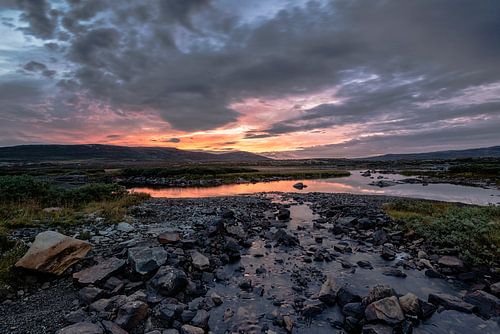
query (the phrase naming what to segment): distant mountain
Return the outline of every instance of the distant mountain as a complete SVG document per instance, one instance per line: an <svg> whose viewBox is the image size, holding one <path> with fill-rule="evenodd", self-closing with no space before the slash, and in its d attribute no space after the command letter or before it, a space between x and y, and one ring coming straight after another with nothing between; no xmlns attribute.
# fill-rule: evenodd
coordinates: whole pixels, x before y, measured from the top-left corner
<svg viewBox="0 0 500 334"><path fill-rule="evenodd" d="M270 160L269 158L247 152L231 152L218 154L212 153L182 150L174 148L152 147L136 147L118 146L94 144L89 144L85 145L24 145L8 147L0 147L0 161L7 162L39 162L58 161L81 160L120 161L161 161L178 163L183 162L254 161Z"/></svg>
<svg viewBox="0 0 500 334"><path fill-rule="evenodd" d="M404 160L447 160L451 159L474 158L480 158L487 157L500 158L500 146L492 146L494 147L481 148L458 150L452 150L422 153L398 154L389 154L378 156L373 157L361 158L359 160L385 161Z"/></svg>

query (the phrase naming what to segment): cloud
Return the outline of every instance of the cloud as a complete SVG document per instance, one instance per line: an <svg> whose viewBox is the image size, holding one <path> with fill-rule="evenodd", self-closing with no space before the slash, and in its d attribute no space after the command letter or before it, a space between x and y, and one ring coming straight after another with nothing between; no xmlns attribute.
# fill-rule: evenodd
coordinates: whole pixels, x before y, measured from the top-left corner
<svg viewBox="0 0 500 334"><path fill-rule="evenodd" d="M242 142L279 141L284 135L315 134L323 144L321 150L336 150L339 146L329 146L329 134L352 127L346 135L356 137L348 145L368 146L354 140L362 135L374 138L381 132L387 133L387 140L403 141L402 136L412 136L416 143L430 144L424 136L443 134L461 118L472 117L477 130L500 110L491 93L500 81L500 44L497 39L500 29L500 2L491 0L480 6L470 0L404 1L318 0L314 1L246 3L224 0L147 1L131 0L123 2L100 0L58 2L18 0L22 20L28 23L25 33L43 40L45 51L61 60L59 86L49 94L75 94L118 115L136 114L157 115L171 130L190 132L237 126L251 117L252 123L245 127ZM269 100L285 100L296 95L312 97L308 100L270 114L252 118L250 109L237 109L238 104L248 99ZM325 90L332 90L331 100L315 100L314 95ZM60 106L57 112L70 114L86 111L77 105L76 110ZM33 63L26 70L54 76ZM490 141L499 141L500 135L489 131ZM426 128L430 133L414 134L418 128ZM373 142L387 145L380 138ZM446 137L450 143L459 139Z"/></svg>
<svg viewBox="0 0 500 334"><path fill-rule="evenodd" d="M26 33L37 37L47 39L47 38L52 38L57 26L57 19L59 15L58 11L52 9L50 3L46 0L17 0L17 7L23 11L23 13L20 17L30 25L26 28L22 28Z"/></svg>
<svg viewBox="0 0 500 334"><path fill-rule="evenodd" d="M180 140L182 139L178 138L173 137L175 138L161 139L152 139L151 141L157 142L170 143L178 143L182 141Z"/></svg>

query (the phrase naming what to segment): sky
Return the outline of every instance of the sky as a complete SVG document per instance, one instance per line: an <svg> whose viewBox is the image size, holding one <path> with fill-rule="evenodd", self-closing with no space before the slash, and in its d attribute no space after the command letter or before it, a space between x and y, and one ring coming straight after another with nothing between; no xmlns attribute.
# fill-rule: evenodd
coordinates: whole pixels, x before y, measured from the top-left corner
<svg viewBox="0 0 500 334"><path fill-rule="evenodd" d="M135 146L160 146L217 152L243 150L278 158L357 157L391 153L408 153L500 145L500 1L494 0L206 0L0 0L0 146L27 144L72 144L93 143Z"/></svg>

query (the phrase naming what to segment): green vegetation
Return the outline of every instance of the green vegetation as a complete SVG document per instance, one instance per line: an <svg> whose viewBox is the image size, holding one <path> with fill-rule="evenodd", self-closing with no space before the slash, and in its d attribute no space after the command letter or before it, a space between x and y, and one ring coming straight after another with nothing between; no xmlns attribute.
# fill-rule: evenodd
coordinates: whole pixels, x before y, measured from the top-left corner
<svg viewBox="0 0 500 334"><path fill-rule="evenodd" d="M497 159L466 159L454 161L453 164L446 170L414 170L410 169L401 171L401 174L407 176L424 176L446 180L455 181L472 181L473 183L477 181L490 182L494 183L498 186L500 186L500 161Z"/></svg>
<svg viewBox="0 0 500 334"><path fill-rule="evenodd" d="M229 166L205 165L197 165L195 166L168 167L158 168L128 168L117 173L121 176L126 177L151 177L149 178L159 177L175 179L196 180L207 180L216 178L221 180L225 183L233 183L242 179L249 181L260 181L266 178L271 178L276 177L294 179L306 179L349 176L350 172L341 170L337 170L314 168L294 168L266 167L253 168Z"/></svg>
<svg viewBox="0 0 500 334"><path fill-rule="evenodd" d="M456 248L463 259L475 264L498 264L500 257L500 206L494 206L480 207L448 203L414 200L403 200L388 204L384 208L387 213L398 221L403 223L406 230L415 232L417 236L422 237L432 245L442 248Z"/></svg>
<svg viewBox="0 0 500 334"><path fill-rule="evenodd" d="M256 169L242 167L207 165L196 165L194 166L168 167L154 168L127 168L122 171L120 175L127 177L135 176L150 177L174 177L183 176L191 178L209 177L213 177L225 174L244 173L251 173L259 171Z"/></svg>
<svg viewBox="0 0 500 334"><path fill-rule="evenodd" d="M126 208L139 203L145 199L147 195L141 194L128 194L125 188L115 184L90 184L74 189L66 189L58 188L29 176L0 176L0 227L32 226L42 224L73 224L81 222L85 213L96 212L109 221L114 222L121 220L126 212Z"/></svg>

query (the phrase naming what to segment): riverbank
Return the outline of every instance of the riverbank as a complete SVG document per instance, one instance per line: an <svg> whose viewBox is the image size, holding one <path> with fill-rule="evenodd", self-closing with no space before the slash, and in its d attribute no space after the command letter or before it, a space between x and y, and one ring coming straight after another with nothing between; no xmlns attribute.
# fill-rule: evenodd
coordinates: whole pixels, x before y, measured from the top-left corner
<svg viewBox="0 0 500 334"><path fill-rule="evenodd" d="M69 236L86 235L93 250L61 277L33 275L18 270L18 278L24 283L0 305L3 316L0 333L29 333L52 332L69 325L62 333L74 333L77 328L89 328L96 333L108 332L157 333L174 328L182 333L226 332L328 333L341 328L347 332L385 333L393 328L405 333L437 333L436 329L472 333L497 333L498 325L498 263L476 264L460 258L460 250L435 246L411 230L394 211L402 206L393 206L390 212L386 206L401 200L393 197L311 193L307 194L287 193L270 197L266 195L189 199L152 199L129 209L127 224L112 225L96 222L81 226L62 226L59 231ZM30 242L44 227L17 229L14 236L20 242Z"/></svg>

